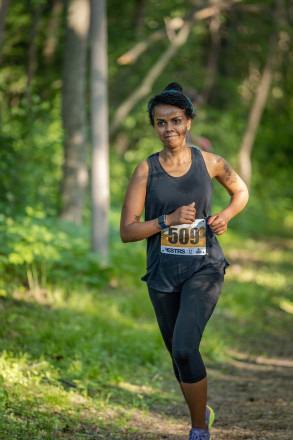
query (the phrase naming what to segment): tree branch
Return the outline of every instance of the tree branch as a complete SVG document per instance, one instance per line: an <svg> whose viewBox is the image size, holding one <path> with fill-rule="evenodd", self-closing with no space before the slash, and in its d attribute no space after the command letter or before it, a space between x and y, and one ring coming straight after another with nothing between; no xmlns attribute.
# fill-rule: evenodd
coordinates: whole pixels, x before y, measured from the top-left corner
<svg viewBox="0 0 293 440"><path fill-rule="evenodd" d="M149 36L149 37L135 45L134 47L118 58L117 61L120 65L124 65L133 64L142 53L148 48L151 43L158 41L162 39L166 36L166 30L162 29L155 32Z"/></svg>
<svg viewBox="0 0 293 440"><path fill-rule="evenodd" d="M177 36L168 47L164 53L160 57L153 67L149 71L140 85L118 108L113 118L110 128L110 138L114 135L124 119L130 112L137 103L141 99L151 92L152 85L164 69L168 63L171 58L175 55L179 47L185 43L188 37L190 32L191 26L189 22L185 22L184 26L182 28Z"/></svg>
<svg viewBox="0 0 293 440"><path fill-rule="evenodd" d="M148 48L152 43L159 41L166 37L166 29L168 35L168 29L172 30L172 31L179 30L183 27L185 19L180 19L179 23L178 18L168 19L170 20L165 19L166 27L167 29L163 28L156 31L144 40L138 43L131 49L119 57L116 61L121 65L127 65L135 63L139 56L143 54ZM219 5L208 6L210 7L203 6L200 10L195 12L193 16L193 20L201 20L212 16L217 14L224 9L228 9L235 3L241 2L243 0L232 0L228 1L219 1Z"/></svg>
<svg viewBox="0 0 293 440"><path fill-rule="evenodd" d="M119 106L114 115L110 128L110 139L114 136L121 124L136 104L150 92L155 81L159 76L167 65L170 59L176 54L178 50L187 40L191 30L194 21L199 21L217 14L222 10L229 8L235 3L240 2L244 0L232 0L228 1L219 1L219 4L207 7L203 6L199 8L187 15L183 23L183 25L177 34L170 42L169 46L146 75L138 88Z"/></svg>
<svg viewBox="0 0 293 440"><path fill-rule="evenodd" d="M250 184L252 167L251 162L251 154L257 132L269 93L274 69L277 57L278 31L278 24L280 17L280 11L282 4L282 0L276 0L275 21L275 25L269 39L267 59L264 67L261 79L249 114L246 128L239 152L240 170L240 175L249 187Z"/></svg>

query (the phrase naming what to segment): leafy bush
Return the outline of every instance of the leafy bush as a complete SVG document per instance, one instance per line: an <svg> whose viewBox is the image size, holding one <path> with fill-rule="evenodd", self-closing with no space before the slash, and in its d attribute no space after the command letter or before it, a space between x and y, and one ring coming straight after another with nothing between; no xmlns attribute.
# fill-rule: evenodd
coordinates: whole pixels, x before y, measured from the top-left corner
<svg viewBox="0 0 293 440"><path fill-rule="evenodd" d="M42 213L34 212L32 208L27 208L27 215L13 218L0 214L0 267L6 280L18 278L24 284L28 284L28 287L34 287L41 284L61 282L71 283L81 281L90 285L96 286L107 282L109 278L109 266L103 266L100 255L90 252L89 243L90 242L88 229L56 218L45 218Z"/></svg>

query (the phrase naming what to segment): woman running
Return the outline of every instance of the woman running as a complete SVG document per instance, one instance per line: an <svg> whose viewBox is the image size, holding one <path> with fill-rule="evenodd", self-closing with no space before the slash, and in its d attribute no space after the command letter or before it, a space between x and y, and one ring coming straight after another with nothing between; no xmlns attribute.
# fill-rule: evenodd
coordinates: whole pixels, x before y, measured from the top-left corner
<svg viewBox="0 0 293 440"><path fill-rule="evenodd" d="M228 221L244 208L248 200L248 191L246 185L226 161L221 157L208 152L201 152L197 147L189 147L186 143L186 136L195 115L192 103L188 97L182 93L182 87L177 83L171 83L160 93L149 100L148 111L150 121L163 145L163 149L149 157L137 166L130 181L126 194L121 215L121 238L124 243L147 239L147 271L142 280L146 281L161 333L172 360L175 375L179 383L190 412L192 426L188 440L210 440L209 429L215 416L211 408L207 406L207 376L205 367L199 351L200 343L204 329L215 307L221 292L225 270L229 266L215 236L223 234L227 229ZM229 205L220 212L211 215L211 205L213 189L213 178L217 179L231 197ZM145 207L145 222L140 220Z"/></svg>

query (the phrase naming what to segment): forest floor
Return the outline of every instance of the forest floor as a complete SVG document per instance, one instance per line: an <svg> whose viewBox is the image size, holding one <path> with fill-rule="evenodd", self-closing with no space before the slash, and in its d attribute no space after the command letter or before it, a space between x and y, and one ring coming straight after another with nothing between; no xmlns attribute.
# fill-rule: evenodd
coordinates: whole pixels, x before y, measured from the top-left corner
<svg viewBox="0 0 293 440"><path fill-rule="evenodd" d="M211 433L213 440L273 440L277 439L284 440L293 440L293 398L292 375L293 359L267 358L244 358L236 359L224 365L222 369L217 365L208 365L209 383L209 400L215 411L216 417ZM188 439L189 425L188 412L183 401L181 405L167 406L156 405L147 417L141 417L138 411L133 418L132 423L140 432L137 436L133 433L123 438L134 440L143 439L155 439L184 440Z"/></svg>
<svg viewBox="0 0 293 440"><path fill-rule="evenodd" d="M293 440L293 398L292 375L293 359L278 358L246 357L235 358L221 368L217 365L208 365L209 385L209 402L214 409L216 414L215 423L211 430L212 440ZM139 411L133 413L129 424L136 432L126 433L127 430L122 430L119 437L106 430L98 432L93 438L102 438L106 439L117 438L130 440L151 439L187 440L190 427L187 408L183 402L171 405L154 404L147 416Z"/></svg>

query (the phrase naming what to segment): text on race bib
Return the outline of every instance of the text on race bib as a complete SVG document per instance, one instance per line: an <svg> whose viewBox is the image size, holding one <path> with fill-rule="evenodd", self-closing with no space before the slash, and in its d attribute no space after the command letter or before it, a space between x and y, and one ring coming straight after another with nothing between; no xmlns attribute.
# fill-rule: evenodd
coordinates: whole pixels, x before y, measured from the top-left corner
<svg viewBox="0 0 293 440"><path fill-rule="evenodd" d="M197 219L191 224L185 224L172 226L161 231L161 252L165 254L195 256L206 255L206 223L205 219Z"/></svg>

